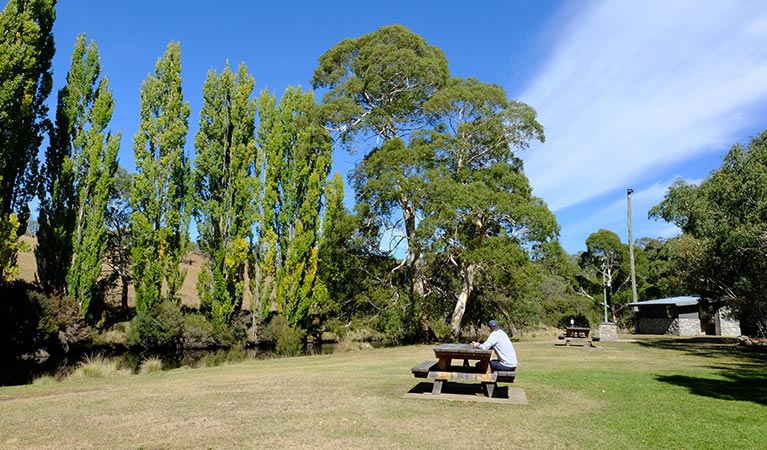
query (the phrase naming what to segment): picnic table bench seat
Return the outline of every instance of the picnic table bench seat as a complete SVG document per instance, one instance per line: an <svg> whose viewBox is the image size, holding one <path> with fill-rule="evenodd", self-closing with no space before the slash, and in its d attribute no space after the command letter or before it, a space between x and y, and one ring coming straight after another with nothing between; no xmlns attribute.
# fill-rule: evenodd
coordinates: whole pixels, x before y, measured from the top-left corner
<svg viewBox="0 0 767 450"><path fill-rule="evenodd" d="M440 369L437 361L429 360L421 363L411 369L414 376L418 378L425 378L434 380L433 394L440 394L443 382L454 381L462 382L471 381L477 381L481 382L488 396L492 397L493 392L498 382L504 382L513 383L515 379L516 374L515 370L509 371L500 371L488 373L482 371L481 368L472 366L449 366L444 369Z"/></svg>
<svg viewBox="0 0 767 450"><path fill-rule="evenodd" d="M414 376L418 378L427 378L429 373L432 369L437 370L437 363L439 363L436 360L432 361L425 361L414 367L411 370Z"/></svg>
<svg viewBox="0 0 767 450"><path fill-rule="evenodd" d="M497 374L497 381L500 382L504 382L513 383L515 379L516 374L515 370L511 370L513 371L500 371L496 372Z"/></svg>

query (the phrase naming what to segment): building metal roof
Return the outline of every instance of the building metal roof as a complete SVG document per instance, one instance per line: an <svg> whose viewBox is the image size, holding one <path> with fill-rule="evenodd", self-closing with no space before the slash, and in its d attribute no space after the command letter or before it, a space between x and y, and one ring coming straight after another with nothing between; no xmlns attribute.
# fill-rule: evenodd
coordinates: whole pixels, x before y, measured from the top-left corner
<svg viewBox="0 0 767 450"><path fill-rule="evenodd" d="M641 306L664 305L687 306L696 305L699 303L700 297L696 296L681 296L679 297L674 297L628 303L629 306L636 306L641 307Z"/></svg>

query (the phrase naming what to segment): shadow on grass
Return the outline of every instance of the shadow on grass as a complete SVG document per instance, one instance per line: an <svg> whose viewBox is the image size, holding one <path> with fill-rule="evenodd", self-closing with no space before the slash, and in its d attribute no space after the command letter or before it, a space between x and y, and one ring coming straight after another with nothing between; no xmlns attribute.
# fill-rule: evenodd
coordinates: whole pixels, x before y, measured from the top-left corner
<svg viewBox="0 0 767 450"><path fill-rule="evenodd" d="M690 355L712 357L725 357L737 359L746 364L751 364L767 366L767 348L763 347L749 347L739 346L734 338L710 337L663 337L661 338L638 338L636 342L640 346L685 352Z"/></svg>
<svg viewBox="0 0 767 450"><path fill-rule="evenodd" d="M449 394L484 397L486 396L483 386L478 383L470 384L462 383L444 382L441 390L442 394ZM433 382L419 382L407 393L412 394L431 394L433 386ZM498 385L494 391L493 397L498 398L509 398L509 387Z"/></svg>
<svg viewBox="0 0 767 450"><path fill-rule="evenodd" d="M660 375L655 378L659 381L688 388L692 394L725 400L748 401L767 406L767 354L760 348L738 346L736 340L730 338L714 337L673 338L664 337L638 340L637 343L642 346L683 352L690 355L706 357L715 360L719 358L727 358L737 362L710 366L717 371L718 378L707 378L682 375Z"/></svg>
<svg viewBox="0 0 767 450"><path fill-rule="evenodd" d="M724 379L718 379L695 377L679 375L657 376L657 380L667 383L688 388L692 394L725 400L748 401L767 406L767 377L762 370L752 370L742 369L740 370L726 370L719 373Z"/></svg>

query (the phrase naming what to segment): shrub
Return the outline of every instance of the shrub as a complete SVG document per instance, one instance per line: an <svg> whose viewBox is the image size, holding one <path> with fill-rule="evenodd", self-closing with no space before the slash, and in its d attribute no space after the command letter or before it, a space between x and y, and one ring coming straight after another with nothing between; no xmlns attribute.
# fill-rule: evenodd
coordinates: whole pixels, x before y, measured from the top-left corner
<svg viewBox="0 0 767 450"><path fill-rule="evenodd" d="M282 316L277 315L267 324L263 331L265 340L275 343L275 354L282 356L295 356L301 354L303 350L303 339L305 335L304 331L299 329L295 329L289 326L287 319Z"/></svg>
<svg viewBox="0 0 767 450"><path fill-rule="evenodd" d="M94 345L102 345L115 347L126 346L128 345L128 341L130 334L130 322L118 322L111 328L94 336L93 341Z"/></svg>
<svg viewBox="0 0 767 450"><path fill-rule="evenodd" d="M247 355L241 345L236 345L228 349L220 349L213 353L206 354L202 359L197 362L196 367L215 367L227 363L244 361L247 357Z"/></svg>
<svg viewBox="0 0 767 450"><path fill-rule="evenodd" d="M322 341L339 341L345 336L347 332L347 328L344 322L337 318L332 318L325 321L324 325L324 331L322 337Z"/></svg>
<svg viewBox="0 0 767 450"><path fill-rule="evenodd" d="M213 333L213 327L204 315L197 313L189 313L184 316L183 342L185 348L205 348L214 344Z"/></svg>
<svg viewBox="0 0 767 450"><path fill-rule="evenodd" d="M396 307L392 307L381 310L381 313L374 317L371 324L376 330L380 332L384 341L394 344L399 344L406 341L414 335L414 325L412 321L404 318L406 315L403 311Z"/></svg>
<svg viewBox="0 0 767 450"><path fill-rule="evenodd" d="M439 318L435 319L430 322L434 334L437 341L443 342L452 340L451 331L451 326L443 316Z"/></svg>
<svg viewBox="0 0 767 450"><path fill-rule="evenodd" d="M0 327L0 355L8 355L14 357L23 353L36 350L39 344L39 335L38 328L41 312L38 298L33 299L32 295L41 295L32 284L23 281L18 280L5 284L0 283Z"/></svg>
<svg viewBox="0 0 767 450"><path fill-rule="evenodd" d="M177 350L183 342L184 326L184 318L181 310L175 302L167 300L151 308L138 312L131 322L130 333L128 341L131 346L139 345L146 349Z"/></svg>
<svg viewBox="0 0 767 450"><path fill-rule="evenodd" d="M42 311L38 327L48 341L57 341L66 354L70 346L78 344L90 339L92 331L80 314L79 304L73 296L52 295L48 297L41 294L37 295Z"/></svg>

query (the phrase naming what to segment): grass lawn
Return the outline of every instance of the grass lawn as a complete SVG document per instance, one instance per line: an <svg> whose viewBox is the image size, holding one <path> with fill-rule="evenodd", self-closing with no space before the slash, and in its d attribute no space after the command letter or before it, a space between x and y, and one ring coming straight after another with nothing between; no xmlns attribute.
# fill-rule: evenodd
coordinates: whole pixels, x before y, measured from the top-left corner
<svg viewBox="0 0 767 450"><path fill-rule="evenodd" d="M51 383L0 388L0 448L100 449L233 448L429 448L452 449L480 448L665 449L767 449L767 354L743 351L721 339L649 337L633 341L600 342L598 348L554 347L554 339L525 339L515 344L521 362L515 387L526 390L527 405L410 399L402 396L423 379L413 379L409 368L433 356L432 346L414 346L305 357L251 361L204 369L181 369L141 375L75 379Z"/></svg>

